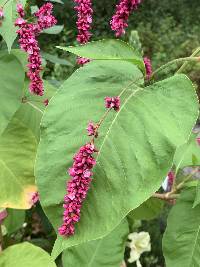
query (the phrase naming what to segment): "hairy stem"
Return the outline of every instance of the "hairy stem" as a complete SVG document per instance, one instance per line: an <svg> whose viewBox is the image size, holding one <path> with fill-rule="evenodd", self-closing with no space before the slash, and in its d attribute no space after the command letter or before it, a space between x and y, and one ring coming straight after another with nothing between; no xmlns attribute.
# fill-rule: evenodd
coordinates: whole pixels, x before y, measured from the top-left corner
<svg viewBox="0 0 200 267"><path fill-rule="evenodd" d="M188 62L185 62L176 73L178 74L182 72L183 72L184 68L187 66ZM194 57L197 56L200 52L200 47L198 47L192 54L190 57Z"/></svg>
<svg viewBox="0 0 200 267"><path fill-rule="evenodd" d="M200 58L198 57L184 57L186 58L181 58L173 60L167 63L159 68L153 72L150 79L152 79L160 72L161 72L166 69L175 64L177 64L185 62L196 62L200 61Z"/></svg>

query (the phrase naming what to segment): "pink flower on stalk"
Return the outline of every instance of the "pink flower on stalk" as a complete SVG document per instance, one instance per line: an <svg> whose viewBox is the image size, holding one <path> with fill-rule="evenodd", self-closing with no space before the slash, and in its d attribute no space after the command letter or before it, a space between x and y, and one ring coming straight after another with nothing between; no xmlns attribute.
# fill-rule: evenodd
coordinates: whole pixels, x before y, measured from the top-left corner
<svg viewBox="0 0 200 267"><path fill-rule="evenodd" d="M115 111L119 111L120 107L120 97L116 96L118 97L105 97L105 107L111 109L109 108L113 108Z"/></svg>
<svg viewBox="0 0 200 267"><path fill-rule="evenodd" d="M147 57L146 58L145 56L144 61L146 72L146 78L149 79L150 79L150 78L152 74L152 67L150 59Z"/></svg>
<svg viewBox="0 0 200 267"><path fill-rule="evenodd" d="M112 18L110 23L111 25L111 29L116 32L116 37L118 37L124 34L125 32L125 28L129 27L128 26L128 19L130 15L133 11L137 9L138 6L141 2L141 0L120 0L119 4L116 7L116 12L114 16Z"/></svg>
<svg viewBox="0 0 200 267"><path fill-rule="evenodd" d="M73 159L74 161L73 165L68 171L71 178L67 184L67 193L64 198L64 203L63 205L64 209L63 218L63 222L62 226L58 230L60 235L65 236L69 236L74 235L75 231L75 225L80 219L80 215L81 209L83 202L87 195L90 185L92 178L93 173L91 171L94 166L96 162L93 155L97 151L92 143L88 143L80 148L80 149Z"/></svg>
<svg viewBox="0 0 200 267"><path fill-rule="evenodd" d="M5 209L1 210L0 211L0 225L2 223L4 219L8 216L7 210Z"/></svg>
<svg viewBox="0 0 200 267"><path fill-rule="evenodd" d="M77 18L78 18L76 23L78 30L77 40L80 44L84 44L88 42L90 40L91 36L92 35L90 31L92 22L92 16L93 12L91 0L75 0L73 1L77 4L74 8L77 12ZM79 65L83 65L91 61L89 59L85 58L78 57L77 62Z"/></svg>
<svg viewBox="0 0 200 267"><path fill-rule="evenodd" d="M48 3L42 6L35 14L37 18L37 23L29 23L25 20L23 18L25 14L22 5L20 4L17 5L17 10L20 17L16 19L15 26L19 26L19 30L16 31L19 37L19 43L21 49L28 53L28 62L29 62L28 66L29 72L28 70L27 76L29 77L30 81L29 89L31 93L36 94L42 96L43 94L43 82L40 76L40 73L42 69L42 63L39 46L38 42L36 38L41 32L44 29L51 27L56 24L56 19L51 15L53 6Z"/></svg>
<svg viewBox="0 0 200 267"><path fill-rule="evenodd" d="M24 9L21 3L18 3L17 6L17 11L20 17L23 18L25 15Z"/></svg>
<svg viewBox="0 0 200 267"><path fill-rule="evenodd" d="M92 122L89 122L88 125L87 129L88 135L89 136L95 136L97 138L98 137L98 133L96 131L97 126Z"/></svg>
<svg viewBox="0 0 200 267"><path fill-rule="evenodd" d="M90 62L90 59L79 57L77 57L77 64L82 65L82 66Z"/></svg>

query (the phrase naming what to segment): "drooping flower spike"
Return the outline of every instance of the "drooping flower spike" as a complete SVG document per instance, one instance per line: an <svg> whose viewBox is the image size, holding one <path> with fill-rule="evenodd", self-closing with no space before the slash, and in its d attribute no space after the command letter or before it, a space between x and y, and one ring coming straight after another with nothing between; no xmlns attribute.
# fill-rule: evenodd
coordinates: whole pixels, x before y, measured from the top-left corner
<svg viewBox="0 0 200 267"><path fill-rule="evenodd" d="M67 193L64 198L64 205L63 222L62 226L58 230L60 235L65 236L72 236L75 232L75 225L80 219L80 215L81 209L83 202L86 197L88 191L92 180L92 169L96 163L95 158L94 160L93 154L97 151L93 143L88 143L80 148L80 149L73 159L74 161L73 165L68 171L71 178L67 184Z"/></svg>
<svg viewBox="0 0 200 267"><path fill-rule="evenodd" d="M91 0L75 0L73 1L77 4L76 5L74 8L77 12L77 23L76 21L78 31L77 40L80 44L84 44L88 42L90 39L92 35L90 31L92 22L92 17L93 13L92 4ZM78 57L77 59L77 63L82 66L90 61L89 59Z"/></svg>
<svg viewBox="0 0 200 267"><path fill-rule="evenodd" d="M137 9L138 6L141 2L141 0L120 0L119 4L116 7L116 12L113 16L110 23L111 25L111 29L116 32L116 34L115 32L116 37L120 37L121 35L125 34L125 30L128 26L128 19L130 15L133 11Z"/></svg>
<svg viewBox="0 0 200 267"><path fill-rule="evenodd" d="M44 29L51 27L57 23L57 22L53 15L51 15L53 6L51 3L46 3L34 14L37 19L37 23L29 23L24 19L25 13L22 5L20 4L17 5L17 11L19 15L15 22L15 26L19 26L19 30L16 31L19 37L19 43L21 49L28 53L28 71L27 76L29 77L30 81L29 89L31 93L42 96L44 91L43 86L43 82L40 73L42 69L42 62L39 45L37 39L37 37L41 32Z"/></svg>

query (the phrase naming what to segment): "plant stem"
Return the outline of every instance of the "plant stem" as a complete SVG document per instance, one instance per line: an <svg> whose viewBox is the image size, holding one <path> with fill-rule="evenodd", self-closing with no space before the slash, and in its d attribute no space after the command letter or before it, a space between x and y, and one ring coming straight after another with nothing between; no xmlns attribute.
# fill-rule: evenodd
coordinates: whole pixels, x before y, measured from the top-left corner
<svg viewBox="0 0 200 267"><path fill-rule="evenodd" d="M169 195L168 193L162 194L158 193L154 193L153 197L156 198L167 201L169 200L173 200L178 198L179 196L179 194L173 194Z"/></svg>
<svg viewBox="0 0 200 267"><path fill-rule="evenodd" d="M43 113L44 112L32 103L28 101L24 102L28 104L31 106L36 110L39 111L42 115Z"/></svg>
<svg viewBox="0 0 200 267"><path fill-rule="evenodd" d="M176 73L178 74L182 72L185 67L186 67L188 62L185 62ZM199 54L200 50L200 47L198 47L192 54L190 57L194 57Z"/></svg>
<svg viewBox="0 0 200 267"><path fill-rule="evenodd" d="M0 225L0 254L3 249L3 236L1 222Z"/></svg>
<svg viewBox="0 0 200 267"><path fill-rule="evenodd" d="M167 63L159 68L153 72L150 79L153 79L155 76L156 75L160 72L167 68L168 68L172 65L184 62L196 62L200 61L200 57L184 57L186 58L181 58L173 60Z"/></svg>

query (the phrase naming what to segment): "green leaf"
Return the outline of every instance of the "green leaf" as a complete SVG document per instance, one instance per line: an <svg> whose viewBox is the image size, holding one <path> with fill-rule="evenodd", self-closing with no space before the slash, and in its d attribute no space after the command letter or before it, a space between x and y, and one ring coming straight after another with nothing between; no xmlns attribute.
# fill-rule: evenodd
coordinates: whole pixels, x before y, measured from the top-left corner
<svg viewBox="0 0 200 267"><path fill-rule="evenodd" d="M82 209L81 220L76 226L76 234L68 239L59 237L54 248L53 256L55 257L63 250L71 246L103 237L115 228L126 215L145 201L159 188L171 167L175 151L178 146L186 142L198 115L198 102L193 86L189 79L183 75L178 75L146 88L139 87L132 81L138 81L141 74L132 62L120 61L116 64L112 61L94 61L77 71L64 83L59 91L54 97L44 114L41 126L41 139L38 151L36 165L36 176L43 208L56 229L61 224L63 211L62 204L65 193L66 180L70 178L66 173L66 169L71 166L73 156L80 146L88 142L85 129L88 121L98 122L105 111L104 104L104 96L119 95L123 88L128 88L121 99L122 103L119 113L110 112L103 124L96 142L96 146L99 150L97 158L97 164L94 170L94 178L88 195Z"/></svg>
<svg viewBox="0 0 200 267"><path fill-rule="evenodd" d="M149 199L143 203L137 208L132 211L127 216L132 218L132 220L151 220L157 217L160 213L164 205L164 202L158 199L152 198Z"/></svg>
<svg viewBox="0 0 200 267"><path fill-rule="evenodd" d="M9 53L11 50L12 45L17 36L17 32L16 34L17 28L14 24L16 19L17 19L18 15L16 11L16 1L14 0L8 0L10 1L4 0L0 0L0 6L3 6L4 16L4 20L3 18L2 24L0 28L0 36L1 34L6 43L8 48ZM26 2L26 0L21 0L20 3L24 6Z"/></svg>
<svg viewBox="0 0 200 267"><path fill-rule="evenodd" d="M48 253L40 248L33 245L27 242L25 242L20 244L14 245L9 247L0 254L0 266L9 267L45 267L43 266L52 267L56 267L56 265L53 261Z"/></svg>
<svg viewBox="0 0 200 267"><path fill-rule="evenodd" d="M72 67L73 66L74 66L71 62L65 59L61 58L60 58L56 55L52 55L48 53L42 52L42 54L41 52L42 56L44 59L49 61L55 64L58 64Z"/></svg>
<svg viewBox="0 0 200 267"><path fill-rule="evenodd" d="M163 242L163 249L167 267L173 267L171 266L180 267L195 267L199 266L200 244L200 205L199 205L192 209L194 199L195 191L194 187L186 190L181 195L180 199L178 199L177 203L172 209L169 215L166 232L165 231Z"/></svg>
<svg viewBox="0 0 200 267"><path fill-rule="evenodd" d="M195 200L194 201L193 208L194 208L198 205L200 204L200 181L198 181L196 188Z"/></svg>
<svg viewBox="0 0 200 267"><path fill-rule="evenodd" d="M30 208L32 206L31 199L33 193L37 191L35 184L34 171L34 163L36 155L37 141L31 130L22 122L17 113L12 119L8 126L2 135L0 139L0 166L1 170L0 177L1 190L0 199L0 206L5 208L26 209Z"/></svg>
<svg viewBox="0 0 200 267"><path fill-rule="evenodd" d="M14 114L20 106L21 104L22 91L23 87L24 79L24 71L21 65L17 59L12 55L7 55L0 58L0 79L1 83L0 96L0 135L1 135L7 126ZM18 75L13 75L16 74Z"/></svg>
<svg viewBox="0 0 200 267"><path fill-rule="evenodd" d="M64 26L65 25L56 25L52 27L44 30L43 29L42 33L51 34L56 35L54 34L58 34L63 30Z"/></svg>
<svg viewBox="0 0 200 267"><path fill-rule="evenodd" d="M136 50L128 44L120 40L117 40L112 39L108 40L104 40L92 42L86 44L73 47L63 47L57 46L57 48L70 52L79 56L96 60L122 60L129 61L135 64L144 72L145 70L143 60L142 58Z"/></svg>
<svg viewBox="0 0 200 267"><path fill-rule="evenodd" d="M121 224L108 235L106 237L77 246L68 249L64 251L62 256L63 266L70 267L101 267L113 267L120 266L124 256L125 246L128 234L128 224L126 219Z"/></svg>
<svg viewBox="0 0 200 267"><path fill-rule="evenodd" d="M179 147L176 152L174 159L174 163L176 166L176 172L180 169L184 167L191 166L199 166L200 164L200 148L197 143L196 141L197 135L192 133L188 142Z"/></svg>
<svg viewBox="0 0 200 267"><path fill-rule="evenodd" d="M4 221L3 223L6 228L8 234L11 234L15 232L21 228L25 220L25 211L23 210L7 209L8 215Z"/></svg>

